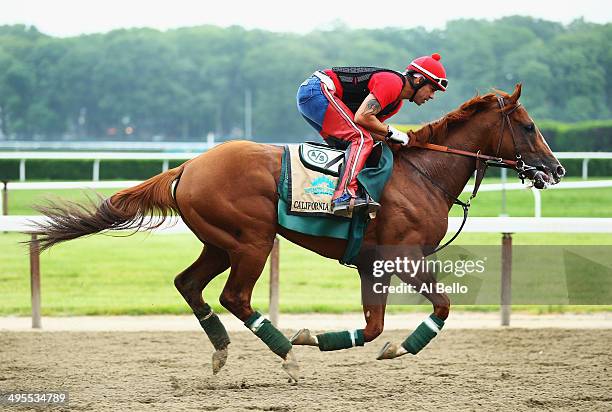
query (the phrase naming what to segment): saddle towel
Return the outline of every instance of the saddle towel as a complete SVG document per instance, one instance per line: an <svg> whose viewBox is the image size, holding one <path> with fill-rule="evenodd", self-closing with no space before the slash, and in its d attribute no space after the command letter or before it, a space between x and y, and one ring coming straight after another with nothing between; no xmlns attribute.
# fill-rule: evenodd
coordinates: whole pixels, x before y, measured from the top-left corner
<svg viewBox="0 0 612 412"><path fill-rule="evenodd" d="M299 145L288 145L290 163L289 196L289 213L301 215L319 216L332 215L331 206L331 200L338 182L339 169L345 156L343 151L316 144L304 143Z"/></svg>

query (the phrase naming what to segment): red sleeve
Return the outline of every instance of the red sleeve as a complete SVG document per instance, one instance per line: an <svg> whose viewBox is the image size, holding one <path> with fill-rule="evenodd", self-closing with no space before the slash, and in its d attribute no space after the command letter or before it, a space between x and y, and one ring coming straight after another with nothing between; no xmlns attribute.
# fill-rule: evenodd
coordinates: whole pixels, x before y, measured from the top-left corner
<svg viewBox="0 0 612 412"><path fill-rule="evenodd" d="M397 75L389 72L380 72L373 75L368 83L368 87L371 93L376 97L382 108L383 108L397 101L403 88L403 82ZM397 113L396 109L393 114ZM385 118L390 117L390 115L385 117Z"/></svg>

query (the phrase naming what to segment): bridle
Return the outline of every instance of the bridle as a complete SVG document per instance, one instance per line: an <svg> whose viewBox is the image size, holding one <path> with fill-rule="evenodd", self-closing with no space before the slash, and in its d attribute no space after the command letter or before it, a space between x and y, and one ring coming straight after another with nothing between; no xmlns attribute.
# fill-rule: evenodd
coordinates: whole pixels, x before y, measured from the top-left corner
<svg viewBox="0 0 612 412"><path fill-rule="evenodd" d="M501 111L502 120L500 124L500 130L498 143L495 156L485 155L480 152L473 152L456 149L445 146L427 143L421 143L415 142L411 144L411 147L415 147L452 154L472 157L488 166L494 167L514 169L519 173L519 178L524 181L527 178L526 173L537 169L537 167L528 165L523 161L517 145L514 130L509 116L522 105L518 102L512 109L505 111L506 103L502 96L497 96L498 104ZM515 151L515 160L504 159L499 156L504 138L504 131L507 123L508 127ZM527 141L531 149L533 149L531 141Z"/></svg>
<svg viewBox="0 0 612 412"><path fill-rule="evenodd" d="M426 178L456 204L462 206L464 213L463 221L458 230L452 238L443 245L438 247L429 254L435 253L446 247L456 239L461 232L466 222L471 204L471 200L476 197L479 188L489 166L516 170L522 182L527 178L527 173L539 169L536 167L528 165L523 161L517 145L515 135L510 116L515 111L522 105L518 102L510 110L504 110L506 103L503 97L498 95L497 98L502 118L501 122L499 139L496 151L495 156L484 155L480 151L476 152L471 152L435 144L414 142L411 146L429 150L475 158L476 160L476 175L474 187L471 195L467 202L463 202L458 198L452 195L426 173L409 160L406 161L419 173ZM515 153L515 160L510 160L499 157L504 137L504 131L507 123Z"/></svg>
<svg viewBox="0 0 612 412"><path fill-rule="evenodd" d="M487 166L507 168L512 168L518 172L518 176L522 182L527 178L526 173L537 169L536 167L528 165L522 160L522 157L518 150L518 146L516 142L514 130L509 116L521 106L520 101L511 109L507 111L504 111L505 101L503 97L498 95L497 98L502 116L500 135L495 157L497 157L499 161L488 160ZM515 161L513 162L499 158L499 155L504 137L504 130L506 122L507 123L515 152ZM533 146L530 140L527 140L531 150L533 150Z"/></svg>

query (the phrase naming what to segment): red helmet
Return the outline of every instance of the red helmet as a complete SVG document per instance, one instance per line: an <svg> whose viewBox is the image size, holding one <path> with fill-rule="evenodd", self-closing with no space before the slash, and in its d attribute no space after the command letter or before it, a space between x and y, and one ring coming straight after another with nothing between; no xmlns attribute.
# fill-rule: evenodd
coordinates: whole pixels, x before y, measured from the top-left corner
<svg viewBox="0 0 612 412"><path fill-rule="evenodd" d="M446 77L446 72L444 66L440 63L441 56L437 53L435 53L430 56L424 56L414 59L406 69L406 71L418 72L435 85L440 91L445 91L448 84L448 81Z"/></svg>

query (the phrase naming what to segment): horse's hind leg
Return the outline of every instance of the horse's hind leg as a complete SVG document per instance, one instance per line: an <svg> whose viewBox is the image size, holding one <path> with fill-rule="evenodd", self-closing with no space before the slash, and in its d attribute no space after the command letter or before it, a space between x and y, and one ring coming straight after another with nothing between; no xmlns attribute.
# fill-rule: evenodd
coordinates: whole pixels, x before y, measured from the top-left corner
<svg viewBox="0 0 612 412"><path fill-rule="evenodd" d="M211 280L229 267L229 257L226 252L212 245L206 245L196 261L176 277L174 282L176 287L189 305L200 324L208 336L215 349L212 360L213 373L216 374L223 366L227 358L229 337L222 323L212 309L203 299L202 292Z"/></svg>
<svg viewBox="0 0 612 412"><path fill-rule="evenodd" d="M230 252L231 270L229 277L220 297L221 304L237 317L276 354L283 359L283 368L289 374L291 378L297 381L298 373L298 366L291 351L292 346L288 339L265 317L251 307L251 299L253 288L263 269L267 258L272 246L272 241L263 245L246 245L235 252Z"/></svg>

